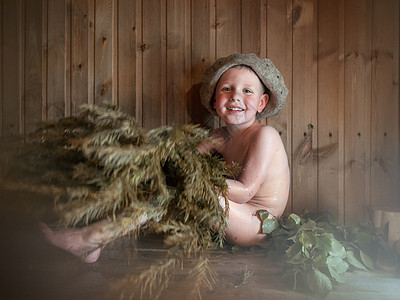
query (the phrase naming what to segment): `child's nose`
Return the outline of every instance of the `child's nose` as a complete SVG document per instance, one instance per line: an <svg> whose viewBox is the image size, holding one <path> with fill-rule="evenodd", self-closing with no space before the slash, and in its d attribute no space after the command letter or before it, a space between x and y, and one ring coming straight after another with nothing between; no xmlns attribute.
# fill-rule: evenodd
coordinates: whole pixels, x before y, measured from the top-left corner
<svg viewBox="0 0 400 300"><path fill-rule="evenodd" d="M240 101L242 97L241 93L240 92L236 90L232 90L231 96L230 99L232 101Z"/></svg>

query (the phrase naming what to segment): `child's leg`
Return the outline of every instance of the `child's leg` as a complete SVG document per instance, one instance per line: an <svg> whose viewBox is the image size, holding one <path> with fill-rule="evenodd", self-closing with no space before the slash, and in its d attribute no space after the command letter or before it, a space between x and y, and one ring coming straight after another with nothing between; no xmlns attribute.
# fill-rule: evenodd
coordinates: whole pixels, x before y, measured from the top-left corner
<svg viewBox="0 0 400 300"><path fill-rule="evenodd" d="M265 239L267 235L261 233L261 221L255 213L259 209L248 203L240 204L230 201L229 202L228 222L228 226L225 232L227 241L232 244L245 247L250 246L257 244L261 242Z"/></svg>
<svg viewBox="0 0 400 300"><path fill-rule="evenodd" d="M97 261L101 252L101 248L116 238L116 234L114 226L112 226L112 221L104 220L79 229L71 229L56 231L51 230L47 225L41 223L41 229L47 241L57 247L69 252L74 255L80 258L85 262L90 263ZM147 220L147 216L142 216L140 219L140 225L143 225ZM137 226L136 224L132 223L130 230L135 230Z"/></svg>

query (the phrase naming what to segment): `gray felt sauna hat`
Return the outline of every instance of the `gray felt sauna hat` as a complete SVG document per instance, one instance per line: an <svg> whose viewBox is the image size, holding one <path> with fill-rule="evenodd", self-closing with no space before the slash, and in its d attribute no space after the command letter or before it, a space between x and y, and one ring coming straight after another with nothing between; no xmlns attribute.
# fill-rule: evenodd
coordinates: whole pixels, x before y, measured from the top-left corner
<svg viewBox="0 0 400 300"><path fill-rule="evenodd" d="M216 114L212 104L212 99L216 85L223 73L234 66L245 65L251 68L258 76L263 83L270 91L270 98L264 110L256 115L256 119L263 119L278 114L286 105L286 98L288 94L288 90L284 83L283 77L279 71L274 65L270 59L260 58L254 54L246 54L234 53L228 56L220 58L212 65L206 69L203 75L200 91L201 102L212 114Z"/></svg>

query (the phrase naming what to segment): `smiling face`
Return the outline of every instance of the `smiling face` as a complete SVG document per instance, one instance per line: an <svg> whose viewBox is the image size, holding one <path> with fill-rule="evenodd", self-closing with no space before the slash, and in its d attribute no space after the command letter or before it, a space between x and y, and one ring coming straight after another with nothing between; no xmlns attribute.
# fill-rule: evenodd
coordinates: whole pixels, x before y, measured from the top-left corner
<svg viewBox="0 0 400 300"><path fill-rule="evenodd" d="M263 85L257 75L250 68L238 66L227 70L220 78L215 90L214 108L221 119L228 125L244 126L252 124L255 120L257 112L261 112L264 108L268 101L268 95L264 93Z"/></svg>

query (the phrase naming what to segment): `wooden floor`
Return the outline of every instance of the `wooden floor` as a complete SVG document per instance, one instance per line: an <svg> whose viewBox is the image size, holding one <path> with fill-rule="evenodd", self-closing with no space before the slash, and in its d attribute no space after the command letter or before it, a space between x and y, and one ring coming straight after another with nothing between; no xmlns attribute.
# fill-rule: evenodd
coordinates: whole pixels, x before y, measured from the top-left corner
<svg viewBox="0 0 400 300"><path fill-rule="evenodd" d="M20 207L27 204L9 193L3 193L0 209L1 230L0 265L0 299L130 299L140 299L140 295L131 284L125 293L121 295L121 283L132 275L138 275L141 271L160 264L166 261L167 249L163 246L161 237L142 237L135 243L129 239L121 240L105 248L99 261L93 264L85 264L66 253L47 244L42 238L36 227L40 213L32 213L32 208ZM291 290L282 279L282 270L275 259L259 249L233 253L227 249L208 252L212 266L219 278L211 291L204 290L203 299L316 299L320 299L315 295ZM346 283L337 286L325 299L400 299L400 274L362 272L350 273L346 275ZM159 299L193 299L192 292L193 281L189 274L196 259L187 260L175 274L168 286L161 295ZM242 279L245 272L251 275L243 285ZM154 295L150 297L144 295L143 299L155 299ZM37 207L43 207L38 202Z"/></svg>

